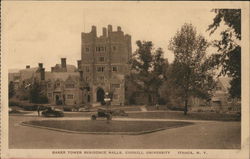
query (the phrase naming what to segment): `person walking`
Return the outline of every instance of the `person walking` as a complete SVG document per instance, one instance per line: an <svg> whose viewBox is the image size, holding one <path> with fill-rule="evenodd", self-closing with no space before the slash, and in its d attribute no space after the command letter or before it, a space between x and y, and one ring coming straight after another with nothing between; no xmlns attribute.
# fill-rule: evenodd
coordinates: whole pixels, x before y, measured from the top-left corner
<svg viewBox="0 0 250 159"><path fill-rule="evenodd" d="M40 106L37 107L38 117L40 116Z"/></svg>

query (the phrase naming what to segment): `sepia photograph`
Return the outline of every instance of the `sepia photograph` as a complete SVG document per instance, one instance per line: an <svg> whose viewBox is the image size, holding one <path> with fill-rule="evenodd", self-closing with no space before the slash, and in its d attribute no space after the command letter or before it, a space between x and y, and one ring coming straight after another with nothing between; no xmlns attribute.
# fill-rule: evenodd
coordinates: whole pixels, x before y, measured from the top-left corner
<svg viewBox="0 0 250 159"><path fill-rule="evenodd" d="M1 75L1 117L1 157L6 158L18 157L47 158L63 157L98 158L149 158L215 158L224 158L245 159L249 158L249 26L249 2L208 2L132 1L14 1L4 1L2 5L1 32Z"/></svg>

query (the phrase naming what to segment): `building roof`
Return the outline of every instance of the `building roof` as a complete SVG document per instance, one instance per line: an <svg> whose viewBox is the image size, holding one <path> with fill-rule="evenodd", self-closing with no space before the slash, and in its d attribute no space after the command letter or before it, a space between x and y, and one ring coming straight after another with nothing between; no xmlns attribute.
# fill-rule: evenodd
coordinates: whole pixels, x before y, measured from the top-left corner
<svg viewBox="0 0 250 159"><path fill-rule="evenodd" d="M78 72L45 72L45 80L49 80L54 81L59 79L60 80L65 81L69 78L72 78L74 80L79 80L80 78L80 76Z"/></svg>
<svg viewBox="0 0 250 159"><path fill-rule="evenodd" d="M66 66L67 68L67 72L75 72L77 70L76 66L67 64ZM61 64L57 64L53 67L56 69L61 69L62 67L62 65Z"/></svg>

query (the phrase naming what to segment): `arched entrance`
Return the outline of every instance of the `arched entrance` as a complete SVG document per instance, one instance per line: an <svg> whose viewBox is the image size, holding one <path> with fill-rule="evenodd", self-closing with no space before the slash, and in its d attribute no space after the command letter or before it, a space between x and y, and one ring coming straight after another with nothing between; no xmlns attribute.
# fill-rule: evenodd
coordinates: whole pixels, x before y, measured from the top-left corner
<svg viewBox="0 0 250 159"><path fill-rule="evenodd" d="M104 97L105 93L103 89L102 88L98 88L96 93L97 101L98 102L99 102L103 103L104 101Z"/></svg>

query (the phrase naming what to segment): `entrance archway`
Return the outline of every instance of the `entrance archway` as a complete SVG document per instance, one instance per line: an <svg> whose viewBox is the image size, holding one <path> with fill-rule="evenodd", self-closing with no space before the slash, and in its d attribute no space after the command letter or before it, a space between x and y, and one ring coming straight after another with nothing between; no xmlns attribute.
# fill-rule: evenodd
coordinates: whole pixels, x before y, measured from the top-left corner
<svg viewBox="0 0 250 159"><path fill-rule="evenodd" d="M105 93L103 89L102 88L98 88L96 93L97 101L98 102L99 102L103 103L104 101L104 97Z"/></svg>

